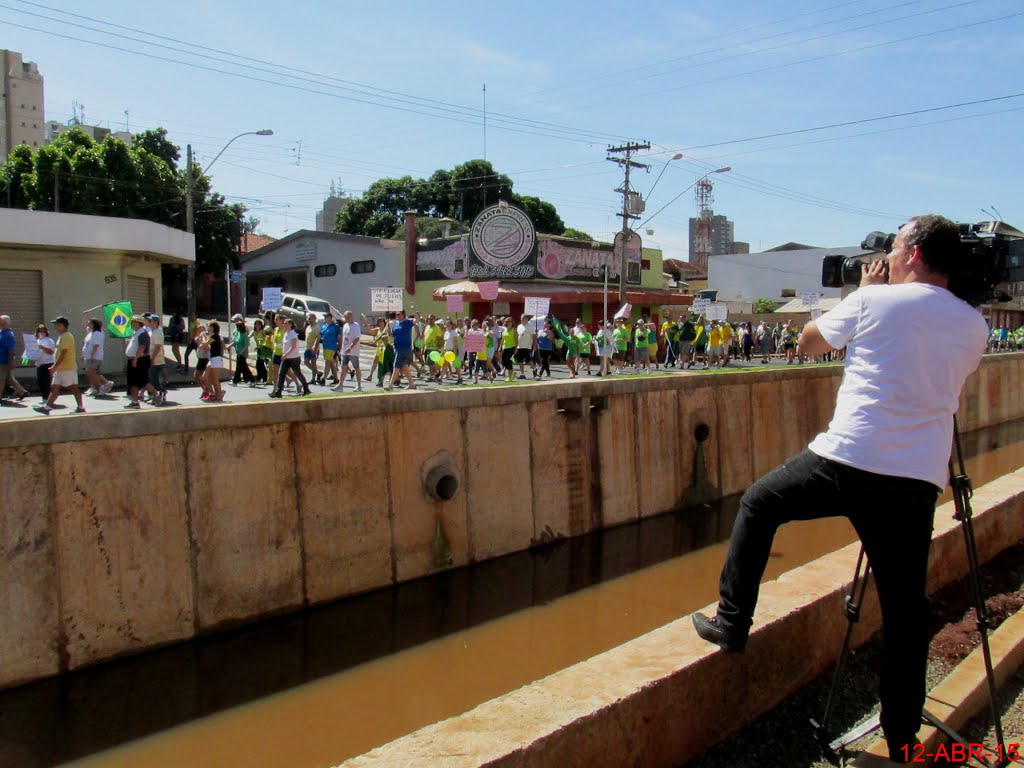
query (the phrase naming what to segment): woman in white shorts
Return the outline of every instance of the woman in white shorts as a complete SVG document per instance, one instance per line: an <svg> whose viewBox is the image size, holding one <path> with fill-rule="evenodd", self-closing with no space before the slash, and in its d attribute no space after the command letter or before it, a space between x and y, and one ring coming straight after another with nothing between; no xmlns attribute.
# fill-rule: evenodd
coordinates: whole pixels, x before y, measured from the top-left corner
<svg viewBox="0 0 1024 768"><path fill-rule="evenodd" d="M86 321L85 328L86 333L82 351L82 356L85 372L90 388L86 394L92 396L107 395L112 389L113 383L104 377L100 372L104 356L104 340L101 321L95 318Z"/></svg>
<svg viewBox="0 0 1024 768"><path fill-rule="evenodd" d="M224 345L220 333L219 323L212 321L208 324L207 331L210 358L205 378L206 388L209 395L204 398L206 402L219 402L223 400L223 392L220 382L220 372L224 367Z"/></svg>

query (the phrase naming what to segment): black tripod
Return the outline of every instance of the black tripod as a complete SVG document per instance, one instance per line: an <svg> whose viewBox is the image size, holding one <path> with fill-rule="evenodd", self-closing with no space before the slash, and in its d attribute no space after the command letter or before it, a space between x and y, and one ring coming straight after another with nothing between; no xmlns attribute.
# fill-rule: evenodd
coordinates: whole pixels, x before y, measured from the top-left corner
<svg viewBox="0 0 1024 768"><path fill-rule="evenodd" d="M1000 716L998 708L996 687L987 632L991 627L981 583L981 578L972 519L973 515L970 500L973 493L971 482L966 472L957 420L953 417L955 462L952 454L949 461L949 475L955 509L954 519L960 522L964 536L969 569L968 576L972 600L976 611L976 624L981 639L992 719L999 750L993 750L999 757L993 765L1002 766L1008 764ZM855 624L859 621L860 613L870 574L870 567L862 544L845 606L845 613L848 623L841 651L837 660L821 723L812 718L810 722L828 753L840 755L846 746L881 727L877 714L836 739L827 742L828 726L833 712L836 692L841 679ZM967 742L958 734L947 727L927 711L922 710L922 720L935 727L952 740L968 747ZM980 757L982 763L989 764L985 757Z"/></svg>

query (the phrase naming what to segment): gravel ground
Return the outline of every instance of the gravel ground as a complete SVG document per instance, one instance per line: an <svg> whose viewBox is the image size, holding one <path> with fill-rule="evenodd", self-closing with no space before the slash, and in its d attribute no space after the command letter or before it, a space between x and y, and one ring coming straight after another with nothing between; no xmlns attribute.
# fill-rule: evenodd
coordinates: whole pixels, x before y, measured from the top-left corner
<svg viewBox="0 0 1024 768"><path fill-rule="evenodd" d="M834 768L838 761L824 757L809 722L811 717L820 719L831 680L831 669L743 730L695 760L688 762L685 768L763 768L768 765L788 768ZM929 689L942 680L979 642L972 608L967 581L959 581L932 597L932 633L928 677ZM839 698L833 715L830 736L846 731L878 710L877 691L881 644L878 635L849 656ZM1009 549L983 568L984 594L993 596L986 601L995 626L1024 605L1024 541ZM1020 669L999 693L1005 744L1024 744L1024 669ZM967 726L962 734L966 740L994 745L995 740L989 717L981 716ZM868 746L878 734L873 734L850 746L851 755Z"/></svg>

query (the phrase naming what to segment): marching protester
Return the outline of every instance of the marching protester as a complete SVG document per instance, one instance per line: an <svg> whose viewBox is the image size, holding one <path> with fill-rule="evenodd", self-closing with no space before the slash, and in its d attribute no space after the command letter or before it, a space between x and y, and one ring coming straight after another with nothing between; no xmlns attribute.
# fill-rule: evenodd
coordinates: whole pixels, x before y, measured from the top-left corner
<svg viewBox="0 0 1024 768"><path fill-rule="evenodd" d="M180 350L180 345L186 342L186 323L182 315L180 310L176 310L170 319L168 329L168 334L172 347L172 353L175 359L177 367L176 370L180 373L186 372L186 367L183 363Z"/></svg>
<svg viewBox="0 0 1024 768"><path fill-rule="evenodd" d="M48 398L44 404L34 408L41 413L50 413L62 389L69 389L74 396L77 406L74 413L85 413L82 393L78 386L77 359L77 351L74 338L69 329L69 320L63 316L59 316L52 321L58 336L51 372L51 384Z"/></svg>
<svg viewBox="0 0 1024 768"><path fill-rule="evenodd" d="M642 318L635 324L634 335L634 371L639 371L642 366L645 373L649 373L649 349L650 343L648 331L645 323Z"/></svg>
<svg viewBox="0 0 1024 768"><path fill-rule="evenodd" d="M102 329L102 322L94 317L86 321L86 332L82 349L82 358L86 376L90 386L88 394L95 397L109 394L114 384L100 373L104 357L104 339Z"/></svg>
<svg viewBox="0 0 1024 768"><path fill-rule="evenodd" d="M311 375L310 382L315 385L319 380L318 361L320 342L320 325L317 321L315 313L309 313L306 319L306 323L304 328L305 340L305 349L303 353L303 359L305 364L310 371Z"/></svg>
<svg viewBox="0 0 1024 768"><path fill-rule="evenodd" d="M324 360L324 372L320 375L319 384L326 386L328 382L327 377L329 373L332 377L331 383L336 384L340 382L338 353L339 349L339 328L335 322L332 312L325 313L324 321L319 327L319 343L323 350ZM273 380L276 381L276 372Z"/></svg>
<svg viewBox="0 0 1024 768"><path fill-rule="evenodd" d="M128 403L124 407L130 409L139 409L142 392L149 387L149 371L150 361L149 352L150 340L145 320L141 315L134 315L130 323L133 333L126 346L126 372Z"/></svg>
<svg viewBox="0 0 1024 768"><path fill-rule="evenodd" d="M396 314L396 318L391 327L391 335L393 340L395 352L395 361L393 373L385 386L386 390L391 390L404 373L408 381L409 390L416 388L410 369L413 359L413 338L415 322L407 317L404 311L400 310Z"/></svg>
<svg viewBox="0 0 1024 768"><path fill-rule="evenodd" d="M15 363L14 350L17 343L11 325L11 319L10 315L2 314L0 318L0 401L5 397L8 387L12 388L18 400L22 400L28 395L28 391L17 381L13 374L13 370Z"/></svg>
<svg viewBox="0 0 1024 768"><path fill-rule="evenodd" d="M235 371L231 383L236 386L243 381L250 386L255 386L256 379L248 365L248 360L250 337L243 315L237 314L231 318L235 326L227 346L233 349L236 361Z"/></svg>
<svg viewBox="0 0 1024 768"><path fill-rule="evenodd" d="M51 387L52 368L55 359L56 341L50 336L47 328L43 323L37 326L35 335L36 339L37 353L34 361L36 366L36 384L42 401L47 401Z"/></svg>
<svg viewBox="0 0 1024 768"><path fill-rule="evenodd" d="M301 369L301 353L299 341L294 322L290 319L284 319L283 324L284 337L283 335L281 362L274 390L268 396L272 398L281 398L286 379L291 372L302 385L301 396L309 395L311 391Z"/></svg>
<svg viewBox="0 0 1024 768"><path fill-rule="evenodd" d="M383 387L385 379L389 380L394 370L395 356L395 351L390 331L388 325L388 318L382 317L377 320L377 328L374 334L375 357L374 362L377 374L377 387ZM373 368L369 376L373 377Z"/></svg>
<svg viewBox="0 0 1024 768"><path fill-rule="evenodd" d="M531 316L524 314L520 317L521 322L516 328L516 345L515 360L519 366L520 373L518 379L526 380L525 369L526 364L531 364L533 374L536 378L536 368L533 364L534 351L536 346L535 329L531 322Z"/></svg>
<svg viewBox="0 0 1024 768"><path fill-rule="evenodd" d="M265 330L265 325L263 319L257 318L254 322L253 330L250 337L256 351L256 374L255 378L257 384L264 384L268 383L268 363L270 363L272 358L272 349L268 344L268 335Z"/></svg>
<svg viewBox="0 0 1024 768"><path fill-rule="evenodd" d="M539 356L539 370L537 374L537 379L542 379L545 373L550 380L551 376L550 362L552 354L554 338L555 334L550 320L545 320L542 330L538 333L537 340L537 348Z"/></svg>
<svg viewBox="0 0 1024 768"><path fill-rule="evenodd" d="M347 310L344 314L345 323L342 330L341 351L342 359L340 379L338 385L332 388L332 391L343 392L345 378L351 368L355 373L355 378L357 383L355 391L362 392L362 377L359 354L361 334L361 325L354 318L353 312Z"/></svg>
<svg viewBox="0 0 1024 768"><path fill-rule="evenodd" d="M610 322L599 324L599 330L596 336L596 342L600 359L600 369L597 376L608 376L611 372L611 363L615 348L615 344Z"/></svg>
<svg viewBox="0 0 1024 768"><path fill-rule="evenodd" d="M198 325L193 340L189 343L195 345L197 356L196 368L193 373L193 382L202 388L203 395L199 398L205 402L212 393L207 384L206 374L210 358L210 346L207 334L207 328L203 325Z"/></svg>
<svg viewBox="0 0 1024 768"><path fill-rule="evenodd" d="M224 343L220 333L220 327L218 322L212 321L207 325L206 342L209 353L209 363L205 375L206 390L209 394L202 398L207 402L222 402L224 396L220 381L220 372L224 367Z"/></svg>
<svg viewBox="0 0 1024 768"><path fill-rule="evenodd" d="M162 329L162 319L159 314L151 313L143 316L148 322L148 331L150 338L150 365L148 373L152 403L156 405L162 405L166 400L167 391L163 376L165 360L164 333Z"/></svg>

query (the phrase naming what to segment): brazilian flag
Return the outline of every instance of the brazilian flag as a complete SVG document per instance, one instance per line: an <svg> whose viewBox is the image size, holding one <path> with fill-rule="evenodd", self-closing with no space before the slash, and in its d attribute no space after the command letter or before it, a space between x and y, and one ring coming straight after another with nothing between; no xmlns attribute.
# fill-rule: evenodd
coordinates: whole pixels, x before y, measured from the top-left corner
<svg viewBox="0 0 1024 768"><path fill-rule="evenodd" d="M130 338L133 334L130 323L133 313L131 301L122 301L103 305L104 320L110 337L117 338Z"/></svg>

